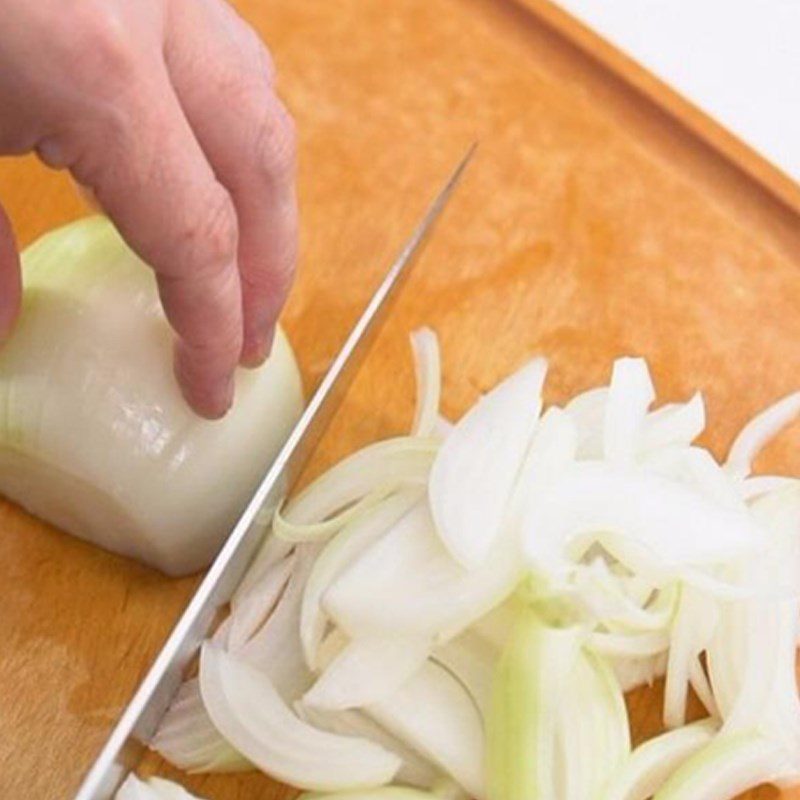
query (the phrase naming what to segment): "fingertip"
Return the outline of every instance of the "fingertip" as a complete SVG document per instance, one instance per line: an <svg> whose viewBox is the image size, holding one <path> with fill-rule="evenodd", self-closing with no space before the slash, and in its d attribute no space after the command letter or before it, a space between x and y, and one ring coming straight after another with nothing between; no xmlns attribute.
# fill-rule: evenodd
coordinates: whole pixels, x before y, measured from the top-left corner
<svg viewBox="0 0 800 800"><path fill-rule="evenodd" d="M14 235L10 222L4 210L0 206L0 344L6 341L13 331L20 312L22 287L21 282L21 266Z"/></svg>
<svg viewBox="0 0 800 800"><path fill-rule="evenodd" d="M235 392L234 374L222 375L208 374L202 364L198 364L192 354L179 344L176 346L174 368L175 375L182 394L187 403L198 416L211 421L223 418L233 406Z"/></svg>
<svg viewBox="0 0 800 800"><path fill-rule="evenodd" d="M254 333L246 337L244 343L240 360L240 365L249 369L254 369L263 365L267 360L271 354L275 336L275 325L270 325L268 329L263 333Z"/></svg>

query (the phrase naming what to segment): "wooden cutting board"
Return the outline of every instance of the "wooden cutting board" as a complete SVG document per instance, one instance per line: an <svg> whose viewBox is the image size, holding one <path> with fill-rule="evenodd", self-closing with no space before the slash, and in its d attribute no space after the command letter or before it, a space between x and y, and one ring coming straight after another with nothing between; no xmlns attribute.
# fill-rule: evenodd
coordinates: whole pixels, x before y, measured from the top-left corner
<svg viewBox="0 0 800 800"><path fill-rule="evenodd" d="M473 139L480 140L479 153L311 469L316 470L363 442L406 430L412 411L412 378L407 332L424 323L440 332L444 355L444 411L455 416L494 382L534 353L545 353L553 364L546 397L555 403L608 377L611 359L622 354L647 355L664 398L682 399L699 386L706 395L711 426L706 442L720 455L751 413L800 385L800 228L796 214L740 169L512 0L337 0L240 0L239 7L271 44L280 72L280 87L299 125L303 265L285 320L309 385L320 376L382 272L448 171ZM197 579L173 580L80 543L6 505L0 507L0 796L5 800L54 800L69 798L192 591ZM22 242L85 212L65 178L25 159L0 162L0 193ZM189 777L187 785L212 800L261 800L286 793L260 775ZM800 473L800 424L784 434L759 463L759 468ZM639 736L653 730L658 720L657 698L641 693L630 701ZM778 798L767 788L749 797ZM149 758L146 769L162 768Z"/></svg>

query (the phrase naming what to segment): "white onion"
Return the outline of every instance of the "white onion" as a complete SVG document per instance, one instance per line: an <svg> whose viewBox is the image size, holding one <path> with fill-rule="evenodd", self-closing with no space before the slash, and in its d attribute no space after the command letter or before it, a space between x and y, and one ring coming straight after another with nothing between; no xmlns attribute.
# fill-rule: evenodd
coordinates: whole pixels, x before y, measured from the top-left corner
<svg viewBox="0 0 800 800"><path fill-rule="evenodd" d="M201 800L173 782L157 777L151 777L145 781L140 779L135 775L130 773L115 795L115 800Z"/></svg>
<svg viewBox="0 0 800 800"><path fill-rule="evenodd" d="M414 338L418 381L415 432L441 433L442 441L411 436L368 446L316 481L275 518L273 528L299 544L268 538L231 605L231 616L204 648L200 699L189 681L156 742L187 766L252 762L280 780L342 788L349 780L373 785L324 800L482 800L486 795L507 800L724 800L762 781L784 786L800 778L800 706L795 669L800 613L800 481L745 478L742 468L724 468L694 440L706 424L702 397L649 410L655 394L642 359L619 359L610 384L540 413L544 361L534 361L485 397L452 429L438 419L439 353L431 331ZM623 692L665 676L664 722L674 728L633 750ZM746 431L734 460L741 465L793 405L785 402ZM690 686L711 716L701 724L683 725ZM398 781L428 792L382 785L390 763Z"/></svg>
<svg viewBox="0 0 800 800"><path fill-rule="evenodd" d="M206 643L201 654L200 683L202 697L213 723L231 744L254 764L278 779L302 788L330 791L378 786L390 782L400 766L399 758L369 741L325 732L302 722L283 701L266 674Z"/></svg>
<svg viewBox="0 0 800 800"><path fill-rule="evenodd" d="M484 745L483 721L468 692L448 671L438 665L428 662L413 678L400 687L395 694L367 707L366 712L388 730L406 742L447 773L477 800L485 800Z"/></svg>
<svg viewBox="0 0 800 800"><path fill-rule="evenodd" d="M429 486L431 510L439 536L453 559L466 568L475 568L483 562L500 533L505 520L507 507L541 410L541 392L547 369L545 360L536 359L501 383L485 396L459 421L442 446L431 471Z"/></svg>
<svg viewBox="0 0 800 800"><path fill-rule="evenodd" d="M286 338L279 330L270 359L262 368L237 374L237 402L224 419L211 422L196 417L184 403L172 372L171 333L163 314L152 272L130 251L108 221L97 216L76 222L44 236L23 253L25 291L23 310L15 331L0 352L0 493L69 533L177 575L194 571L209 563L302 410L300 374Z"/></svg>

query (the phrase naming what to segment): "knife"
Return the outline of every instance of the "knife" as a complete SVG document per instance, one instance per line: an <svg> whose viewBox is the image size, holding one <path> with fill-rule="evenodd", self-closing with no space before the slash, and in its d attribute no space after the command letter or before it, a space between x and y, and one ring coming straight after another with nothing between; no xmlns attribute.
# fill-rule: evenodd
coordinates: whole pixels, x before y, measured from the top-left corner
<svg viewBox="0 0 800 800"><path fill-rule="evenodd" d="M179 686L185 669L210 631L221 607L227 603L255 555L265 531L264 520L270 520L275 509L288 492L316 446L364 359L387 314L392 301L453 191L475 149L474 143L454 170L403 248L364 310L281 450L258 487L151 668L128 705L77 793L75 800L110 800L126 776L138 764L146 743L151 739Z"/></svg>

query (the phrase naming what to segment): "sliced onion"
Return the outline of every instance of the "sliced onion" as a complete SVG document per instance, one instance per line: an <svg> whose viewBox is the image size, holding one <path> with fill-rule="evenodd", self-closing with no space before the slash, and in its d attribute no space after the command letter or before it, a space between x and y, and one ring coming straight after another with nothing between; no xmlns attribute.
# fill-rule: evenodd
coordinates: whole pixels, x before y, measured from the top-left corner
<svg viewBox="0 0 800 800"><path fill-rule="evenodd" d="M484 752L484 732L480 715L466 690L446 669L428 661L415 677L402 686L395 694L367 708L366 712L388 730L446 772L477 800L485 799Z"/></svg>
<svg viewBox="0 0 800 800"><path fill-rule="evenodd" d="M299 796L298 800L435 800L436 794L402 786L387 786L379 788L367 790L341 792L331 795L312 793L307 793Z"/></svg>
<svg viewBox="0 0 800 800"><path fill-rule="evenodd" d="M603 440L604 422L609 389L605 387L592 389L575 396L564 406L564 411L568 414L575 424L577 432L576 457L580 460L595 460L603 457Z"/></svg>
<svg viewBox="0 0 800 800"><path fill-rule="evenodd" d="M402 762L395 779L398 783L425 789L433 788L442 777L441 772L419 753L384 728L362 711L352 710L329 712L307 707L299 702L295 704L296 713L304 721L316 727L333 733L366 739L396 754Z"/></svg>
<svg viewBox="0 0 800 800"><path fill-rule="evenodd" d="M780 476L764 475L766 476L756 476L744 479L740 485L742 495L744 499L750 501L770 492L783 489L798 483L797 479Z"/></svg>
<svg viewBox="0 0 800 800"><path fill-rule="evenodd" d="M274 565L288 557L294 549L294 543L288 542L273 536L270 530L266 530L262 544L239 585L233 594L231 602L233 606L238 602L264 579L265 575L272 569ZM268 528L271 523L271 514L270 519L263 522Z"/></svg>
<svg viewBox="0 0 800 800"><path fill-rule="evenodd" d="M278 538L290 542L301 542L324 541L334 535L349 523L359 518L372 507L378 504L392 492L394 485L377 487L339 512L319 522L305 523L295 523L285 518L280 507L276 510L272 524L273 535Z"/></svg>
<svg viewBox="0 0 800 800"><path fill-rule="evenodd" d="M745 508L740 486L716 461L708 451L697 447L672 447L662 449L643 461L644 468L676 482L681 483L701 493L710 501L738 512L743 512Z"/></svg>
<svg viewBox="0 0 800 800"><path fill-rule="evenodd" d="M768 442L800 414L800 391L785 397L769 407L755 417L742 429L731 446L725 467L736 477L743 478L750 474L753 460Z"/></svg>
<svg viewBox="0 0 800 800"><path fill-rule="evenodd" d="M603 800L646 800L656 794L666 780L689 758L710 743L719 726L712 720L703 720L657 736L637 747L613 777L603 795Z"/></svg>
<svg viewBox="0 0 800 800"><path fill-rule="evenodd" d="M500 660L494 683L491 710L487 725L487 768L489 793L491 798L554 798L559 796L556 786L555 761L558 712L579 654L581 634L577 628L562 629L546 626L530 608L522 608L519 613L514 632Z"/></svg>
<svg viewBox="0 0 800 800"><path fill-rule="evenodd" d="M425 662L431 650L430 639L392 636L356 639L350 642L325 670L305 695L303 701L306 706L333 711L360 707L382 701L395 692L417 672Z"/></svg>
<svg viewBox="0 0 800 800"><path fill-rule="evenodd" d="M147 779L147 786L152 789L161 800L200 800L177 784L171 781L155 776L153 776Z"/></svg>
<svg viewBox="0 0 800 800"><path fill-rule="evenodd" d="M550 483L560 475L575 459L578 442L578 434L574 421L566 412L557 407L551 407L546 411L533 435L531 443L520 470L516 486L510 500L509 517L515 535L527 505L537 503L539 493L547 493Z"/></svg>
<svg viewBox="0 0 800 800"><path fill-rule="evenodd" d="M664 631L671 622L675 612L678 596L676 585L671 584L658 591L652 601L642 606L625 592L622 581L613 575L605 561L599 557L587 565L581 565L575 572L573 584L580 602L598 622L611 631L618 631L630 633L658 632Z"/></svg>
<svg viewBox="0 0 800 800"><path fill-rule="evenodd" d="M203 704L197 679L189 679L182 684L160 724L158 730L150 743L150 747L176 766L188 772L231 772L252 769L252 765L228 743L213 725Z"/></svg>
<svg viewBox="0 0 800 800"><path fill-rule="evenodd" d="M202 648L200 666L200 687L203 700L213 723L231 744L254 764L274 778L304 789L331 791L380 786L392 780L400 765L400 758L367 740L335 735L310 726L300 720L283 701L266 674L233 656L207 644Z"/></svg>
<svg viewBox="0 0 800 800"><path fill-rule="evenodd" d="M318 527L332 516L371 495L384 493L407 483L425 483L439 446L436 440L411 437L399 437L370 445L349 456L314 481L290 502L278 517L279 532L285 537L290 536L292 540L318 539L331 536L354 516L346 511L335 518L335 523Z"/></svg>
<svg viewBox="0 0 800 800"><path fill-rule="evenodd" d="M645 454L668 447L680 446L687 447L704 431L706 422L704 401L701 393L697 392L687 403L665 405L648 414L642 427L640 448Z"/></svg>
<svg viewBox="0 0 800 800"><path fill-rule="evenodd" d="M721 563L754 552L759 538L748 516L710 502L699 493L652 474L604 463L585 462L572 465L550 485L546 500L540 496L527 509L524 522L523 548L531 566L558 574L564 570L565 549L572 539L611 532L628 541L642 553L651 552L653 563L672 569L683 566ZM651 513L654 508L660 509L657 515Z"/></svg>
<svg viewBox="0 0 800 800"><path fill-rule="evenodd" d="M712 718L717 719L721 717L713 692L710 682L702 663L698 657L692 660L689 670L689 682L696 695L707 711Z"/></svg>
<svg viewBox="0 0 800 800"><path fill-rule="evenodd" d="M603 632L594 632L588 635L587 646L596 654L604 656L630 658L645 658L657 655L666 651L669 647L670 641L668 633L664 631L649 632L629 634L615 634Z"/></svg>
<svg viewBox="0 0 800 800"><path fill-rule="evenodd" d="M193 795L178 785L162 778L152 777L145 782L131 772L115 794L114 800L201 800Z"/></svg>
<svg viewBox="0 0 800 800"><path fill-rule="evenodd" d="M508 546L495 549L488 560L476 570L466 570L454 562L436 535L428 506L424 498L384 536L367 549L333 584L325 595L323 605L332 618L352 637L379 635L389 628L396 635L430 636L441 640L453 637L508 596L520 579L522 566L515 550Z"/></svg>
<svg viewBox="0 0 800 800"><path fill-rule="evenodd" d="M795 588L800 584L800 489L790 488L766 495L755 503L752 510L764 529L767 548L762 557L744 562L737 567L739 579L760 592L750 598L722 606L719 629L708 649L708 662L713 690L728 731L738 731L766 725L768 729L779 728L789 749L800 754L800 707L795 680L795 652L800 607ZM795 596L781 594L792 586Z"/></svg>
<svg viewBox="0 0 800 800"><path fill-rule="evenodd" d="M426 437L434 435L438 415L441 386L441 362L437 335L430 328L422 328L412 333L411 338L416 378L417 394L414 421L412 427L412 435Z"/></svg>
<svg viewBox="0 0 800 800"><path fill-rule="evenodd" d="M601 796L601 790L630 753L630 735L628 718L622 691L613 673L603 659L581 653L569 678L569 687L564 692L558 711L556 764L560 767L555 780L558 800L582 800Z"/></svg>
<svg viewBox="0 0 800 800"><path fill-rule="evenodd" d="M689 758L669 777L653 798L657 800L729 800L758 785L771 782L776 775L780 775L784 767L784 753L779 745L758 733L748 732L734 735L719 735Z"/></svg>
<svg viewBox="0 0 800 800"><path fill-rule="evenodd" d="M686 705L692 667L698 657L711 643L719 620L719 612L713 598L706 597L692 587L683 585L681 589L681 594L676 615L672 626L664 698L664 724L669 729L681 726L685 723Z"/></svg>
<svg viewBox="0 0 800 800"><path fill-rule="evenodd" d="M605 410L603 436L603 450L605 458L612 463L622 465L631 464L636 457L639 439L649 407L655 398L655 392L646 362L639 358L624 358L615 360Z"/></svg>
<svg viewBox="0 0 800 800"><path fill-rule="evenodd" d="M306 663L311 670L317 669L319 665L317 650L325 632L327 618L322 607L321 598L333 582L359 555L397 523L420 499L421 490L413 488L401 491L388 498L360 518L349 524L327 544L318 557L309 575L303 591L300 621L300 634Z"/></svg>
<svg viewBox="0 0 800 800"><path fill-rule="evenodd" d="M235 597L231 602L230 628L225 643L225 649L236 651L242 648L266 621L276 606L289 581L295 565L296 555L292 554L283 560L274 564L263 576L261 580L246 594Z"/></svg>
<svg viewBox="0 0 800 800"><path fill-rule="evenodd" d="M437 647L431 656L432 660L444 667L459 680L466 689L485 720L488 715L491 698L491 691L494 672L500 651L475 632L467 631L456 638Z"/></svg>
<svg viewBox="0 0 800 800"><path fill-rule="evenodd" d="M663 677L666 673L667 659L667 652L647 658L609 658L610 664L623 691L628 692L643 686L652 686L656 679Z"/></svg>
<svg viewBox="0 0 800 800"><path fill-rule="evenodd" d="M306 667L299 635L299 621L304 588L319 549L319 545L304 544L297 547L295 566L286 588L275 610L265 623L235 654L243 660L267 674L281 696L288 702L297 699L313 683L313 677Z"/></svg>
<svg viewBox="0 0 800 800"><path fill-rule="evenodd" d="M508 504L541 410L541 393L548 364L542 359L536 359L501 383L479 401L459 422L443 444L431 471L429 486L431 509L438 533L446 549L457 563L467 568L476 568L487 558L505 522Z"/></svg>

